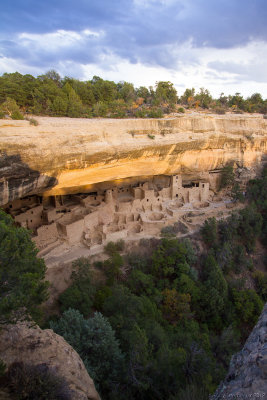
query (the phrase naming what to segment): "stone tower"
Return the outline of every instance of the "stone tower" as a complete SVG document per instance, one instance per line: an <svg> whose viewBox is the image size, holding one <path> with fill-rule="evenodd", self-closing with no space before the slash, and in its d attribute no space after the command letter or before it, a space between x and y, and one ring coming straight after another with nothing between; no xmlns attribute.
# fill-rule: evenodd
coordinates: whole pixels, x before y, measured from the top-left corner
<svg viewBox="0 0 267 400"><path fill-rule="evenodd" d="M105 203L108 204L113 204L113 195L112 190L106 190L105 195Z"/></svg>
<svg viewBox="0 0 267 400"><path fill-rule="evenodd" d="M182 184L182 179L181 175L173 175L171 178L171 197L172 199L179 198L179 194L181 194Z"/></svg>

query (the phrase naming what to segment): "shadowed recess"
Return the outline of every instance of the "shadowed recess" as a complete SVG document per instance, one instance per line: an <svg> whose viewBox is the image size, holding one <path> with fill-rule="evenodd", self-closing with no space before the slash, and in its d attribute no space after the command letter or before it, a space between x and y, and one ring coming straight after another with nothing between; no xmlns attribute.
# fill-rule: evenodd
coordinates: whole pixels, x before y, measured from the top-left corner
<svg viewBox="0 0 267 400"><path fill-rule="evenodd" d="M57 178L46 175L40 174L40 172L32 169L25 163L21 160L21 156L17 154L13 155L8 155L5 153L0 153L0 206L16 199L42 190L51 188L57 184Z"/></svg>

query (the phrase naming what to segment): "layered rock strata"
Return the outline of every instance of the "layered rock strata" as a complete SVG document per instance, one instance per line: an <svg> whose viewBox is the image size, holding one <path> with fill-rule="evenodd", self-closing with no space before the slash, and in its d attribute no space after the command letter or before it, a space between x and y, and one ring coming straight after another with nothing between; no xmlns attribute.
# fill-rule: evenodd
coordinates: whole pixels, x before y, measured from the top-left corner
<svg viewBox="0 0 267 400"><path fill-rule="evenodd" d="M91 120L81 119L38 117L39 126L30 126L28 121L0 121L0 205L29 194L42 193L46 196L90 192L99 182L110 182L137 177L161 175L173 175L177 173L198 173L216 170L233 160L237 166L250 168L260 162L262 157L267 151L267 121L260 116L250 116L228 115L222 116L191 114L183 116L165 119L135 119L119 120L95 119ZM6 168L6 160L16 156L24 166L18 175L15 170ZM13 175L18 176L15 181Z"/></svg>

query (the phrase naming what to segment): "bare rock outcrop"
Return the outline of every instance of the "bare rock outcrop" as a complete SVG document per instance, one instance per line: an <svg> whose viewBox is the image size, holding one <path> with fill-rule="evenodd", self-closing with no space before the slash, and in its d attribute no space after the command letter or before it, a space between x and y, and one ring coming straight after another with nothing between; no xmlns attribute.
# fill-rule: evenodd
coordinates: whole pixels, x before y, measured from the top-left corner
<svg viewBox="0 0 267 400"><path fill-rule="evenodd" d="M14 362L23 362L34 365L41 364L45 364L49 367L53 368L56 372L66 380L70 388L73 392L73 400L101 400L95 388L93 380L89 376L81 359L75 350L60 336L49 329L42 330L38 326L30 327L25 324L18 324L16 325L9 325L0 332L0 357L5 363L7 367Z"/></svg>
<svg viewBox="0 0 267 400"><path fill-rule="evenodd" d="M219 400L231 398L238 398L242 399L249 398L267 398L267 302L257 323L241 351L232 357L228 373L225 379L212 397L212 400Z"/></svg>
<svg viewBox="0 0 267 400"><path fill-rule="evenodd" d="M238 167L250 168L260 163L262 158L267 152L267 121L260 115L221 115L187 114L173 118L157 119L127 119L123 120L101 119L81 119L38 117L39 126L30 126L28 121L10 121L0 120L0 167L1 165L1 154L7 157L18 157L24 165L24 174L18 176L17 181L13 179L12 169L0 170L0 206L28 194L44 193L51 196L92 191L95 184L102 182L113 182L117 180L142 176L169 175L212 171L223 167L227 162L234 161Z"/></svg>

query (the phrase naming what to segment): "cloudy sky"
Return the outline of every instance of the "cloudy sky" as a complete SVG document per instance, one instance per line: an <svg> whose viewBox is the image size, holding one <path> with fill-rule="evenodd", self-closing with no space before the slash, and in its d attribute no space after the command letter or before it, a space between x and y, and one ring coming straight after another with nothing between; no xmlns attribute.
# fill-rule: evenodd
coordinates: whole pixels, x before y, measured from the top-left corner
<svg viewBox="0 0 267 400"><path fill-rule="evenodd" d="M122 80L133 82L135 86L149 86L160 80L171 80L181 95L186 87L207 88L215 95L240 92L246 97L257 91L267 98L267 0L12 0L2 2L0 12L0 73L18 71L24 74L29 73L36 76L54 68L63 76L70 76L89 81L95 75L118 82Z"/></svg>

